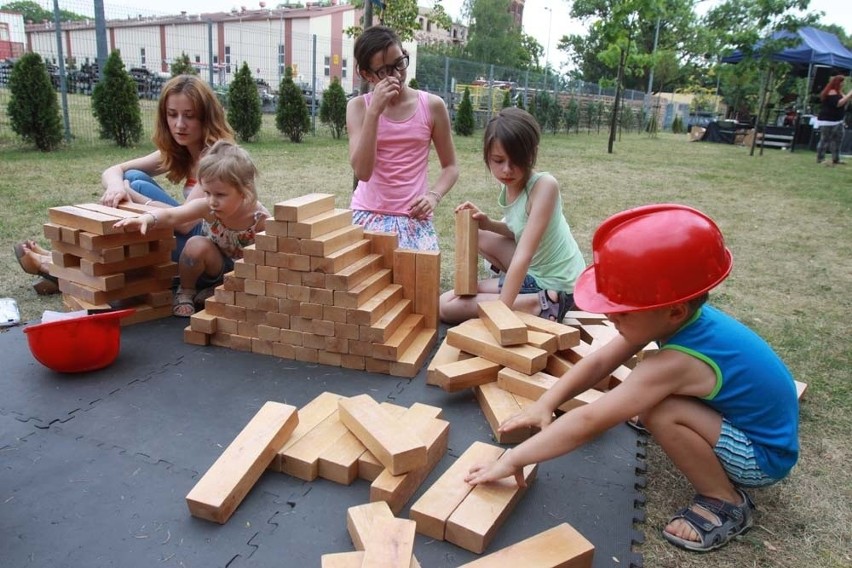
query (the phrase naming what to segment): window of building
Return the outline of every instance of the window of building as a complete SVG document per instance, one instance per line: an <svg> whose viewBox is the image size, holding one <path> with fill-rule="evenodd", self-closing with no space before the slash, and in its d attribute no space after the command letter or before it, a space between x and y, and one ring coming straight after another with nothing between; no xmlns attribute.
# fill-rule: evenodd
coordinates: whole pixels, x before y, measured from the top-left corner
<svg viewBox="0 0 852 568"><path fill-rule="evenodd" d="M230 46L224 46L225 60L226 69L225 67L226 74L231 72L231 48Z"/></svg>
<svg viewBox="0 0 852 568"><path fill-rule="evenodd" d="M329 56L325 56L324 59L324 75L325 77L329 77L331 73L330 72L331 59Z"/></svg>
<svg viewBox="0 0 852 568"><path fill-rule="evenodd" d="M284 44L278 44L278 62L279 76L284 76L286 71L285 46Z"/></svg>
<svg viewBox="0 0 852 568"><path fill-rule="evenodd" d="M348 63L347 59L342 59L341 70L341 78L343 79L347 78L347 71Z"/></svg>
<svg viewBox="0 0 852 568"><path fill-rule="evenodd" d="M0 22L0 41L6 42L10 41L10 33L9 24L4 22Z"/></svg>
<svg viewBox="0 0 852 568"><path fill-rule="evenodd" d="M141 66L144 68L146 65L146 51L144 47L140 48L140 56Z"/></svg>

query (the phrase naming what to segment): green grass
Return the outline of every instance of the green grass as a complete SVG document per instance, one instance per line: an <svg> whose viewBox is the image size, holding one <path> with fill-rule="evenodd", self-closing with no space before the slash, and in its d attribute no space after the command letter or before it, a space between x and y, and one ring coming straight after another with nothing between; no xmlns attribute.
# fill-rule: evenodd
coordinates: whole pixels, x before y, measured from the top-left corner
<svg viewBox="0 0 852 568"><path fill-rule="evenodd" d="M753 492L759 508L755 528L738 543L710 555L693 555L676 550L661 540L659 532L669 515L692 497L688 485L654 444L649 445L646 496L645 544L639 548L648 567L849 566L852 561L852 479L849 434L852 430L850 380L850 288L852 284L852 195L849 191L852 167L818 168L813 153L766 150L764 156L749 157L747 148L688 142L685 136L661 135L655 140L633 134L625 135L612 156L605 153L606 135L580 135L544 136L538 168L552 172L561 183L567 215L588 262L592 232L605 217L626 208L654 202L680 202L700 208L719 222L735 258L732 276L712 295L713 302L755 328L777 349L798 379L810 385L802 403L801 460L788 479L774 487ZM22 148L14 141L0 141L0 236L1 297L16 297L25 319L37 319L43 309L61 309L58 298L37 298L30 287L33 279L19 270L11 253L12 244L26 237L39 236L50 206L96 200L101 193L99 177L104 167L151 149L122 150L96 140L45 154ZM246 145L260 168L260 199L268 206L287 198L315 191L336 193L338 207L348 207L352 178L345 140L336 141L325 135L308 137L300 146L281 140L267 118L262 142ZM442 288L451 286L454 236L453 205L469 199L496 216L497 186L482 163L479 137L456 140L461 177L450 195L441 203L436 218L442 249Z"/></svg>

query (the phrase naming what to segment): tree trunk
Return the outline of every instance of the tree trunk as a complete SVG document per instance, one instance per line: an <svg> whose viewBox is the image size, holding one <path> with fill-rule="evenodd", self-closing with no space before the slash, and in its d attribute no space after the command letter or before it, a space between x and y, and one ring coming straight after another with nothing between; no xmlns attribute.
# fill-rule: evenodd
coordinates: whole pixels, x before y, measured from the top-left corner
<svg viewBox="0 0 852 568"><path fill-rule="evenodd" d="M608 144L608 153L612 155L615 138L619 104L621 95L623 73L626 60L626 49L621 49L617 75L616 94L611 116L610 132Z"/></svg>

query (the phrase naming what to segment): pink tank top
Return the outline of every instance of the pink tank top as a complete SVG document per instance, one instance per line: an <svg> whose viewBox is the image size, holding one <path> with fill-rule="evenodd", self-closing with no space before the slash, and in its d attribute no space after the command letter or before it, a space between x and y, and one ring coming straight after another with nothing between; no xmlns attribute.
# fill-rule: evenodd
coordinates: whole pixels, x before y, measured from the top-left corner
<svg viewBox="0 0 852 568"><path fill-rule="evenodd" d="M402 121L391 121L381 114L378 125L376 158L372 176L367 182L359 181L351 202L351 209L394 215L407 215L409 205L413 199L426 193L428 189L427 170L432 133L432 119L428 104L428 93L417 90L418 102L415 112L409 119ZM371 103L372 93L364 94L367 107Z"/></svg>

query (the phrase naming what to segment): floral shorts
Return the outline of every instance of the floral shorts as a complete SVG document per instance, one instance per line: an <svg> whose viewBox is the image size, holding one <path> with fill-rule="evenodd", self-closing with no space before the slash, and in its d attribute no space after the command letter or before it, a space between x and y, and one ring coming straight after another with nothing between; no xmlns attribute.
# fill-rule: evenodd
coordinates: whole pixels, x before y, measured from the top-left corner
<svg viewBox="0 0 852 568"><path fill-rule="evenodd" d="M423 220L415 219L402 215L391 215L375 213L369 211L353 210L353 223L363 226L366 230L397 233L398 239L398 246L405 249L424 250L439 250L437 235L431 219Z"/></svg>

